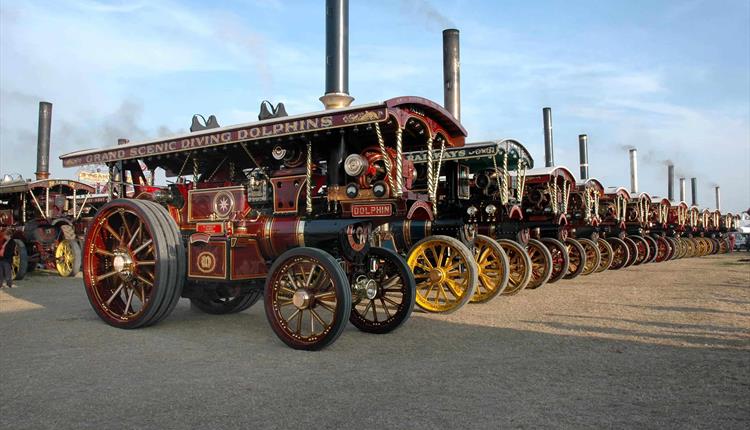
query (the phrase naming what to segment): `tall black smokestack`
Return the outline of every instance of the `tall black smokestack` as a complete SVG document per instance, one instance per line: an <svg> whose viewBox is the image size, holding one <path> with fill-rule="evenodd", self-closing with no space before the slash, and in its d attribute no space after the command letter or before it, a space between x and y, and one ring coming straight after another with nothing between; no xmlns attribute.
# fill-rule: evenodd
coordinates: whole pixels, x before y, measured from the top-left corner
<svg viewBox="0 0 750 430"><path fill-rule="evenodd" d="M553 167L554 163L553 144L552 131L551 108L547 107L543 107L543 124L544 130L545 152L545 167Z"/></svg>
<svg viewBox="0 0 750 430"><path fill-rule="evenodd" d="M459 31L456 29L447 29L443 31L443 65L444 87L444 106L456 119L460 121L460 58Z"/></svg>
<svg viewBox="0 0 750 430"><path fill-rule="evenodd" d="M693 177L692 179L691 177L692 198L692 203L693 207L698 205L697 192L697 178Z"/></svg>
<svg viewBox="0 0 750 430"><path fill-rule="evenodd" d="M49 179L49 157L50 143L51 125L52 105L51 103L42 101L39 105L38 138L37 145L37 162L35 175L37 180Z"/></svg>
<svg viewBox="0 0 750 430"><path fill-rule="evenodd" d="M687 204L686 195L686 178L682 177L679 181L680 181L680 201L682 202L686 202Z"/></svg>
<svg viewBox="0 0 750 430"><path fill-rule="evenodd" d="M588 138L586 134L580 134L579 137L579 148L580 170L580 177L583 181L589 179L588 156Z"/></svg>
<svg viewBox="0 0 750 430"><path fill-rule="evenodd" d="M674 199L674 165L669 163L668 168L668 198L670 202L675 200Z"/></svg>
<svg viewBox="0 0 750 430"><path fill-rule="evenodd" d="M334 109L349 106L354 98L349 95L348 80L348 0L326 0L326 94L320 98L326 109Z"/></svg>

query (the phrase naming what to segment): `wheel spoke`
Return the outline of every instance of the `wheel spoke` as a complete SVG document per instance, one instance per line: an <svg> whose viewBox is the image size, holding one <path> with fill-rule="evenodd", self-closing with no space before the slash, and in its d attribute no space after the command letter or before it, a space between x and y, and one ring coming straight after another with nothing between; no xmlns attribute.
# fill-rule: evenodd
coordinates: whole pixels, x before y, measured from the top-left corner
<svg viewBox="0 0 750 430"><path fill-rule="evenodd" d="M108 219L105 223L104 221L103 227L116 239L119 244L123 244L123 240L122 238L112 227L109 223Z"/></svg>
<svg viewBox="0 0 750 430"><path fill-rule="evenodd" d="M121 283L118 288L114 291L110 297L106 302L106 305L109 306L114 299L115 298L117 297L124 287L126 285L123 283Z"/></svg>
<svg viewBox="0 0 750 430"><path fill-rule="evenodd" d="M132 300L134 294L134 290L135 289L131 288L128 295L126 305L122 315L123 317L127 316Z"/></svg>
<svg viewBox="0 0 750 430"><path fill-rule="evenodd" d="M113 276L119 272L115 271L112 271L107 273L106 273L97 277L96 281L99 282L112 276Z"/></svg>
<svg viewBox="0 0 750 430"><path fill-rule="evenodd" d="M149 239L149 240L145 242L142 244L132 252L133 255L137 255L138 254L144 249L148 247L153 243L153 239Z"/></svg>
<svg viewBox="0 0 750 430"><path fill-rule="evenodd" d="M129 248L131 247L133 242L137 236L138 236L141 231L142 227L142 223L139 218L138 223L139 223L137 228L136 229L132 234L127 244L128 249Z"/></svg>

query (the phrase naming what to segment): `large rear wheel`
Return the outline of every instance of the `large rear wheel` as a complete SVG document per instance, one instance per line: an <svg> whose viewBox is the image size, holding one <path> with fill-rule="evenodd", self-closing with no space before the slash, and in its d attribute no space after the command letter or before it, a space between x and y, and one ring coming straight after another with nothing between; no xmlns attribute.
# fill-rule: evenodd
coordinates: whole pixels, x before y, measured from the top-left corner
<svg viewBox="0 0 750 430"><path fill-rule="evenodd" d="M413 246L407 257L407 264L412 269L417 285L416 305L427 312L440 313L450 313L459 309L469 301L473 295L478 281L478 270L473 254L463 243L456 239L449 236L437 235L424 238Z"/></svg>
<svg viewBox="0 0 750 430"><path fill-rule="evenodd" d="M547 283L553 283L563 278L568 271L569 263L569 257L567 247L562 242L557 239L551 238L542 238L541 240L548 249L552 257L552 272Z"/></svg>
<svg viewBox="0 0 750 430"><path fill-rule="evenodd" d="M581 275L588 275L594 272L601 264L602 256L598 246L595 242L589 239L583 238L578 239L578 241L583 247L585 251L586 261L584 265L582 270Z"/></svg>
<svg viewBox="0 0 750 430"><path fill-rule="evenodd" d="M90 303L99 316L110 325L120 328L132 329L156 323L167 315L170 308L181 295L186 263L183 243L177 241L179 233L173 221L166 222L166 210L154 203L138 200L116 199L103 206L93 220L86 238L84 261L84 282Z"/></svg>
<svg viewBox="0 0 750 430"><path fill-rule="evenodd" d="M651 235L642 236L648 245L648 256L646 259L645 263L651 263L655 261L657 256L658 248L658 244L656 240Z"/></svg>
<svg viewBox="0 0 750 430"><path fill-rule="evenodd" d="M596 242L601 255L601 260L598 266L595 270L597 273L605 271L609 268L613 261L613 248L608 241L602 238L597 238Z"/></svg>
<svg viewBox="0 0 750 430"><path fill-rule="evenodd" d="M552 255L545 245L541 241L534 239L529 239L527 246L526 246L528 255L531 261L531 279L526 288L533 289L538 288L545 284L552 274L553 261L552 263Z"/></svg>
<svg viewBox="0 0 750 430"><path fill-rule="evenodd" d="M635 244L637 251L637 256L632 264L637 265L646 263L648 259L650 251L648 242L641 236L637 235L633 235L628 237L628 239L632 240Z"/></svg>
<svg viewBox="0 0 750 430"><path fill-rule="evenodd" d="M498 241L508 257L509 263L509 283L507 288L503 291L502 295L511 295L516 294L525 288L531 279L531 261L524 247L517 242L507 239L499 239Z"/></svg>
<svg viewBox="0 0 750 430"><path fill-rule="evenodd" d="M346 274L338 261L326 252L316 248L301 247L288 250L276 259L270 268L264 291L264 302L267 319L276 335L286 344L294 349L311 350L319 350L332 343L341 335L349 318L352 306L350 286Z"/></svg>
<svg viewBox="0 0 750 430"><path fill-rule="evenodd" d="M474 258L478 268L478 275L479 281L475 292L470 301L473 303L479 303L486 302L490 300L503 292L508 285L509 279L509 264L507 255L500 245L493 239L484 235L477 235L474 244Z"/></svg>
<svg viewBox="0 0 750 430"><path fill-rule="evenodd" d="M401 326L410 316L414 306L416 293L416 284L411 270L401 256L389 249L378 247L371 247L368 254L367 261L368 272L364 274L358 274L351 284L353 292L353 304L350 316L350 322L361 331L378 334L382 334L390 332Z"/></svg>
<svg viewBox="0 0 750 430"><path fill-rule="evenodd" d="M567 279L572 279L577 277L583 272L586 261L586 252L583 246L576 240L568 237L564 242L568 251L570 261L568 271L564 278Z"/></svg>

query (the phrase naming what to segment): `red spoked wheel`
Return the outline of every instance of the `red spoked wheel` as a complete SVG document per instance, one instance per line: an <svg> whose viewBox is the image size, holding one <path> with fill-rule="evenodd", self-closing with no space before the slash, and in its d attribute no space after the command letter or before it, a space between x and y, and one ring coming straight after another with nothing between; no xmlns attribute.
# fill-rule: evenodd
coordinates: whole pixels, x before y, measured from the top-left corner
<svg viewBox="0 0 750 430"><path fill-rule="evenodd" d="M627 243L622 239L614 237L605 239L612 248L612 262L609 268L611 270L618 270L628 266L627 265L630 260L630 250Z"/></svg>
<svg viewBox="0 0 750 430"><path fill-rule="evenodd" d="M648 246L648 256L646 259L645 263L651 263L655 261L657 256L658 246L656 239L651 236L647 235L642 238L647 242Z"/></svg>
<svg viewBox="0 0 750 430"><path fill-rule="evenodd" d="M664 261L669 260L673 260L677 258L678 254L678 247L679 247L678 243L676 239L672 237L664 236L663 238L666 240L669 245L669 253Z"/></svg>
<svg viewBox="0 0 750 430"><path fill-rule="evenodd" d="M627 263L626 263L625 267L629 267L635 264L639 257L639 250L636 242L630 237L623 237L622 239L625 243L628 249L629 254Z"/></svg>
<svg viewBox="0 0 750 430"><path fill-rule="evenodd" d="M670 255L672 251L670 242L664 237L660 237L655 238L656 244L656 250L655 257L654 261L658 263L668 260Z"/></svg>
<svg viewBox="0 0 750 430"><path fill-rule="evenodd" d="M538 240L534 239L529 239L526 249L532 264L531 265L531 279L526 288L533 289L538 288L545 284L550 277L552 272L552 256L550 252L544 244Z"/></svg>
<svg viewBox="0 0 750 430"><path fill-rule="evenodd" d="M130 329L154 324L168 315L175 306L181 295L186 269L185 249L176 226L165 209L156 203L140 200L117 199L110 202L100 209L93 221L86 237L84 260L84 281L88 298L93 308L104 321L115 327Z"/></svg>
<svg viewBox="0 0 750 430"><path fill-rule="evenodd" d="M636 235L632 235L627 238L634 242L637 249L637 256L632 264L638 265L646 263L649 255L649 248L648 243L642 236Z"/></svg>
<svg viewBox="0 0 750 430"><path fill-rule="evenodd" d="M335 341L343 331L349 318L352 306L352 299L350 287L346 274L338 261L326 252L316 248L301 247L290 249L276 259L269 271L264 292L264 302L267 319L276 335L285 343L294 349L311 350L319 350Z"/></svg>
<svg viewBox="0 0 750 430"><path fill-rule="evenodd" d="M552 257L552 273L547 283L553 283L563 278L567 274L569 265L569 257L567 247L559 240L552 238L542 238L541 240L548 249Z"/></svg>
<svg viewBox="0 0 750 430"><path fill-rule="evenodd" d="M568 251L570 264L567 274L563 277L566 279L573 279L580 275L583 271L586 264L586 252L583 246L575 239L567 238L565 240L565 244Z"/></svg>

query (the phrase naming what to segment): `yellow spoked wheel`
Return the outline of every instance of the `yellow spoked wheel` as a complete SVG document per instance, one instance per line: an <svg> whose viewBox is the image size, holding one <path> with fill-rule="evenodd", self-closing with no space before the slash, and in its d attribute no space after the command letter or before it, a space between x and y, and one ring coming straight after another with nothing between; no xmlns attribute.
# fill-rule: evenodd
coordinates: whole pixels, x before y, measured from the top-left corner
<svg viewBox="0 0 750 430"><path fill-rule="evenodd" d="M11 264L13 280L19 280L23 279L28 269L29 264L28 261L28 256L25 244L21 240L17 239L10 239L15 241L15 250L11 260Z"/></svg>
<svg viewBox="0 0 750 430"><path fill-rule="evenodd" d="M465 304L473 297L478 281L478 269L472 252L463 243L452 237L437 235L422 239L413 246L407 257L407 263L413 272L416 282L416 305L427 312L440 313L450 313L455 311Z"/></svg>
<svg viewBox="0 0 750 430"><path fill-rule="evenodd" d="M604 271L608 269L613 262L614 254L613 247L604 239L598 238L596 242L600 251L601 259L599 264L594 271L598 273Z"/></svg>
<svg viewBox="0 0 750 430"><path fill-rule="evenodd" d="M59 274L64 277L75 276L80 272L81 264L81 250L78 244L74 240L64 239L59 243L55 249L55 262L56 268Z"/></svg>
<svg viewBox="0 0 750 430"><path fill-rule="evenodd" d="M511 295L516 294L525 288L531 280L531 276L532 264L529 256L523 246L516 242L508 239L499 239L498 242L508 256L509 266L509 282L507 287L502 294L507 295Z"/></svg>
<svg viewBox="0 0 750 430"><path fill-rule="evenodd" d="M683 240L684 248L684 257L686 257L690 258L695 256L696 246L696 245L693 238L686 238Z"/></svg>
<svg viewBox="0 0 750 430"><path fill-rule="evenodd" d="M704 256L708 255L711 249L711 245L708 243L708 239L704 238L699 238L698 241L698 246L699 254L700 256Z"/></svg>
<svg viewBox="0 0 750 430"><path fill-rule="evenodd" d="M507 255L500 245L493 239L487 236L482 235L478 235L474 243L474 257L478 270L478 277L479 281L476 287L476 291L470 300L473 303L479 303L488 301L504 291L508 285L509 279L509 264Z"/></svg>
<svg viewBox="0 0 750 430"><path fill-rule="evenodd" d="M578 239L578 241L584 249L586 257L585 263L581 272L581 275L588 275L592 273L600 266L602 257L601 253L597 244L589 239L583 238Z"/></svg>

